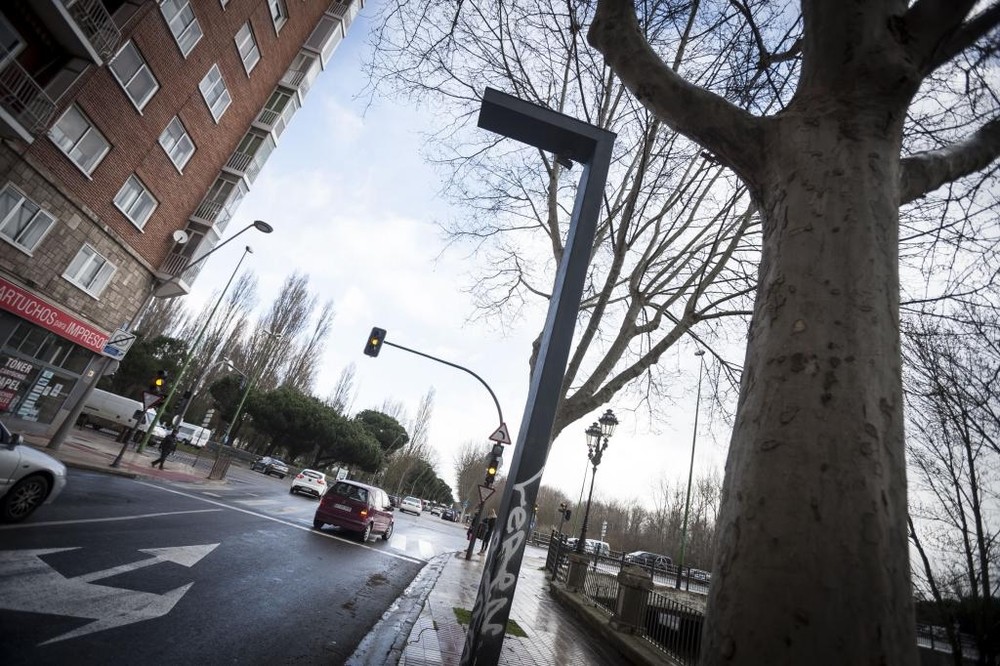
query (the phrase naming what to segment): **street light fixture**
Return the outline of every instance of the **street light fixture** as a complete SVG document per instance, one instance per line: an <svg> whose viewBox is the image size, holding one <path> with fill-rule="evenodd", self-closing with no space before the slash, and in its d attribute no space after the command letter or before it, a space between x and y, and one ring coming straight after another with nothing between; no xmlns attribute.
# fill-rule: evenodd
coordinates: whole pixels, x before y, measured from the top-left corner
<svg viewBox="0 0 1000 666"><path fill-rule="evenodd" d="M696 400L696 406L689 473L681 538L679 559L675 585L676 589L680 589L681 583L681 577L684 565L687 529L688 523L695 452L697 437L698 417L700 409L700 402L702 375L704 367L704 351L700 349L695 352L695 356L699 357L699 371Z"/></svg>
<svg viewBox="0 0 1000 666"><path fill-rule="evenodd" d="M585 545L595 477L597 468L601 462L603 454L618 423L617 419L609 408L602 416L585 431L588 447L588 458L592 466L591 483L579 538L576 545L575 551L580 554L585 553Z"/></svg>

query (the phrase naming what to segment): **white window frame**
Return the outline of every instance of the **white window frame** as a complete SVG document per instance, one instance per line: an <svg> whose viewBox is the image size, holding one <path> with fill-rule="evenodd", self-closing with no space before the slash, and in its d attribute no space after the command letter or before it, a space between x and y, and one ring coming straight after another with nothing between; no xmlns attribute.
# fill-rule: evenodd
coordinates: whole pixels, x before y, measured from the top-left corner
<svg viewBox="0 0 1000 666"><path fill-rule="evenodd" d="M62 277L72 284L97 299L106 287L117 268L106 258L90 245L85 243L73 258ZM88 282L81 281L80 277L89 270L94 264L98 265L97 271ZM76 269L75 274L69 272L82 256L82 262Z"/></svg>
<svg viewBox="0 0 1000 666"><path fill-rule="evenodd" d="M289 17L287 5L285 0L267 0L269 10L275 30L276 34L279 33L283 25L287 22ZM277 10L278 16L275 16L275 11Z"/></svg>
<svg viewBox="0 0 1000 666"><path fill-rule="evenodd" d="M215 122L218 123L221 118L232 103L232 99L218 65L216 62L208 71L199 84L199 89L208 108ZM210 102L209 92L214 92L221 83L222 92ZM215 105L223 99L227 100L217 114ZM217 78L213 79L213 72Z"/></svg>
<svg viewBox="0 0 1000 666"><path fill-rule="evenodd" d="M111 149L110 144L101 132L96 128L87 115L75 105L71 105L63 113L49 131L48 136L66 156L72 162L89 178L94 171ZM76 139L71 141L70 145L65 145L53 134L58 131L63 132L59 128L60 124L72 113L79 115L87 125L86 130ZM77 150L86 139L93 138L95 134L105 145L88 169L73 156L73 152ZM67 138L71 138L68 134L62 133Z"/></svg>
<svg viewBox="0 0 1000 666"><path fill-rule="evenodd" d="M158 201L137 175L132 173L114 197L114 204L139 230L143 230L146 224L158 206ZM153 203L144 217L140 218L135 216L137 204L141 203L145 197Z"/></svg>
<svg viewBox="0 0 1000 666"><path fill-rule="evenodd" d="M140 113L160 88L158 81L145 60L141 52L132 40L128 40L109 62L108 67L114 77L118 82L127 96L132 102ZM128 80L123 79L119 72L114 67L116 61L130 46L140 64L139 68L132 75ZM145 70L153 84L152 89L141 99L134 98L128 86L140 76Z"/></svg>
<svg viewBox="0 0 1000 666"><path fill-rule="evenodd" d="M189 0L159 0L161 13L184 58L188 55L201 40L204 34ZM179 33L175 31L175 23L182 14L186 8L191 12L191 21L180 27ZM177 9L172 16L168 15L166 6L168 2L176 2ZM197 31L197 35L185 50L183 40L188 39L193 31Z"/></svg>
<svg viewBox="0 0 1000 666"><path fill-rule="evenodd" d="M9 192L12 196L18 199L6 216L0 219L0 238L14 247L32 257L33 252L41 243L49 231L55 226L56 218L37 203L29 198L11 183L7 183L0 191L0 194ZM8 234L6 227L26 204L35 209L26 225L15 234ZM44 226L33 244L29 245L20 241L33 229L37 229L40 225ZM30 213L31 208L27 208Z"/></svg>
<svg viewBox="0 0 1000 666"><path fill-rule="evenodd" d="M183 169L193 156L197 149L179 116L174 116L161 133L158 140L165 153L180 173L183 174ZM190 150L184 155L178 156L181 158L179 162L174 152L176 148L183 145L185 141L190 145ZM175 140L173 135L169 131L175 123L180 129L181 134L179 138Z"/></svg>
<svg viewBox="0 0 1000 666"><path fill-rule="evenodd" d="M240 29L237 33L234 39L241 61L248 76L261 59L261 53L250 21L248 20ZM246 37L249 37L249 43L252 47L247 54L243 54L243 48L246 44ZM248 57L256 53L256 58L248 65ZM245 44L241 45L241 34L246 30L246 35L243 40Z"/></svg>

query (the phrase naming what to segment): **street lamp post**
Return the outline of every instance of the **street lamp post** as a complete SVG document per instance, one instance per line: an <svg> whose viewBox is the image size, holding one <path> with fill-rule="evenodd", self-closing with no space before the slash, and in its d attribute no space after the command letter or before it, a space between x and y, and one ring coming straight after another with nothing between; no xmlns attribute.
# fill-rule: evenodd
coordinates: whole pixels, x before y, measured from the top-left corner
<svg viewBox="0 0 1000 666"><path fill-rule="evenodd" d="M249 245L245 249L228 281L222 290L212 309L205 319L195 339L187 353L184 361L168 393L156 413L138 448L140 454L148 443L153 431L168 408L194 358L198 347L210 323L247 255L253 252Z"/></svg>
<svg viewBox="0 0 1000 666"><path fill-rule="evenodd" d="M87 400L92 393L101 377L110 373L114 360L110 357L104 356L94 364L94 380L86 386L74 405L70 409L60 425L50 439L47 449L59 449L78 419ZM185 267L184 273L203 261L240 235L252 228L264 233L272 233L273 227L263 220L256 220L231 236L227 239ZM160 288L171 280L164 281L154 278L148 293L128 324L126 328L131 331L138 323Z"/></svg>
<svg viewBox="0 0 1000 666"><path fill-rule="evenodd" d="M696 399L696 406L692 444L692 448L687 486L686 499L680 546L680 552L675 585L676 589L680 589L681 583L681 577L684 565L687 529L688 523L695 452L697 437L698 418L700 407L700 401L702 374L704 366L704 351L700 349L694 353L699 359L699 372Z"/></svg>
<svg viewBox="0 0 1000 666"><path fill-rule="evenodd" d="M606 449L610 439L618 422L612 411L608 409L600 418L597 423L592 424L585 432L588 446L588 458L592 467L591 484L580 534L575 550L579 554L583 554L585 550L585 545L595 477L597 468L602 460L603 453Z"/></svg>
<svg viewBox="0 0 1000 666"><path fill-rule="evenodd" d="M229 439L245 404L245 402L254 383L255 379L244 374L247 380L246 386L232 418L227 426L222 438L222 443L225 447L229 445ZM283 332L264 331L267 335L279 341L283 336ZM260 372L258 374L257 379L258 381L263 374L266 364L262 364Z"/></svg>

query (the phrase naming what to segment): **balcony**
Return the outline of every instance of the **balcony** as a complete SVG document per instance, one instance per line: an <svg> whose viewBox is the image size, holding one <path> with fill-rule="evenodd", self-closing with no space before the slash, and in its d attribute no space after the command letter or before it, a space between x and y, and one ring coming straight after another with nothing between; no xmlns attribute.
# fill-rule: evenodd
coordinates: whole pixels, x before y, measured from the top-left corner
<svg viewBox="0 0 1000 666"><path fill-rule="evenodd" d="M283 100L279 99L275 105L262 109L253 123L258 128L271 133L276 140L280 137L295 113L301 107L296 95L287 95Z"/></svg>
<svg viewBox="0 0 1000 666"><path fill-rule="evenodd" d="M244 177L249 184L253 183L268 158L275 147L275 140L269 135L261 135L250 131L224 166L224 170L234 175Z"/></svg>
<svg viewBox="0 0 1000 666"><path fill-rule="evenodd" d="M336 0L325 13L339 19L343 22L343 26L345 33L359 12L364 6L363 0Z"/></svg>
<svg viewBox="0 0 1000 666"><path fill-rule="evenodd" d="M298 93L301 98L305 96L321 70L321 64L318 57L312 54L300 52L279 82L280 86L287 88Z"/></svg>
<svg viewBox="0 0 1000 666"><path fill-rule="evenodd" d="M187 230L189 239L184 243L176 243L159 270L158 277L163 281L156 291L156 296L160 298L170 298L188 294L204 263L198 261L211 251L219 242L219 236L212 232L201 231L190 226Z"/></svg>
<svg viewBox="0 0 1000 666"><path fill-rule="evenodd" d="M38 15L55 38L70 54L90 60L96 65L100 65L108 61L118 49L122 39L121 33L110 14L100 0L38 0L32 3Z"/></svg>
<svg viewBox="0 0 1000 666"><path fill-rule="evenodd" d="M48 126L55 111L55 104L39 83L20 65L4 47L0 46L0 62L7 62L0 70L0 133L8 137L21 139L29 143L33 141L34 136L44 131Z"/></svg>

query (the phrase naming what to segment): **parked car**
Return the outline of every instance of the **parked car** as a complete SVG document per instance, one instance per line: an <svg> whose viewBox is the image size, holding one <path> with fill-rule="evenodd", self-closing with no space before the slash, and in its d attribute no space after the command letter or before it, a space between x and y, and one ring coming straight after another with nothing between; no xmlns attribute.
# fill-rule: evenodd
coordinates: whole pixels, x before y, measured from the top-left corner
<svg viewBox="0 0 1000 666"><path fill-rule="evenodd" d="M277 458L271 457L262 457L251 464L250 471L259 471L267 475L276 475L282 479L289 473L289 467L285 462Z"/></svg>
<svg viewBox="0 0 1000 666"><path fill-rule="evenodd" d="M435 505L433 506L432 506L430 510L430 514L433 516L441 516L443 512L443 508L439 506Z"/></svg>
<svg viewBox="0 0 1000 666"><path fill-rule="evenodd" d="M407 513L412 513L415 515L420 516L422 512L422 504L420 499L411 496L407 496L401 501L399 507L399 511Z"/></svg>
<svg viewBox="0 0 1000 666"><path fill-rule="evenodd" d="M397 496L393 495L389 495L390 504L395 508L398 508L400 502L400 498Z"/></svg>
<svg viewBox="0 0 1000 666"><path fill-rule="evenodd" d="M689 572L689 577L694 580L697 580L703 582L709 582L711 578L710 573L702 570L696 569L691 569Z"/></svg>
<svg viewBox="0 0 1000 666"><path fill-rule="evenodd" d="M452 509L447 509L441 513L441 519L446 520L452 522L457 522L459 517L458 512Z"/></svg>
<svg viewBox="0 0 1000 666"><path fill-rule="evenodd" d="M50 456L24 444L22 436L13 434L0 422L0 522L10 523L22 521L30 515L42 504L52 502L60 493L66 485L66 468L63 463Z"/></svg>
<svg viewBox="0 0 1000 666"><path fill-rule="evenodd" d="M325 494L328 489L325 474L311 469L304 469L298 473L292 482L290 490L290 494L294 494L300 492L304 492L320 498Z"/></svg>
<svg viewBox="0 0 1000 666"><path fill-rule="evenodd" d="M672 559L668 556L646 551L636 551L625 555L625 562L643 567L652 573L659 572L666 572L672 565Z"/></svg>
<svg viewBox="0 0 1000 666"><path fill-rule="evenodd" d="M323 497L316 511L312 527L318 530L329 524L358 534L362 542L366 542L373 533L380 534L382 539L387 541L391 537L394 527L393 511L386 492L382 489L352 481L342 480L332 485Z"/></svg>

